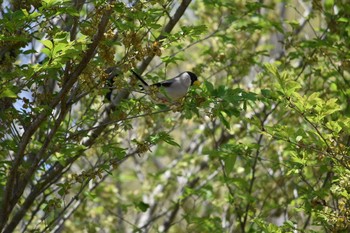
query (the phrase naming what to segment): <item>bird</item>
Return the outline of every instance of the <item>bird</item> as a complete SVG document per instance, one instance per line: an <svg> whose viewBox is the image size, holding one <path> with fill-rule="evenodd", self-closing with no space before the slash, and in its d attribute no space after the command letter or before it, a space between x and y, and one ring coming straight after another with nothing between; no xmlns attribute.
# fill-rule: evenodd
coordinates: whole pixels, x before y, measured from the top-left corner
<svg viewBox="0 0 350 233"><path fill-rule="evenodd" d="M158 103L165 104L176 102L182 98L186 95L188 91L190 86L195 85L197 86L200 85L200 81L198 79L197 75L192 72L188 71L183 72L172 78L167 80L150 85L137 73L133 69L131 71L134 75L141 83L142 89L146 91L146 93L150 95L154 102Z"/></svg>

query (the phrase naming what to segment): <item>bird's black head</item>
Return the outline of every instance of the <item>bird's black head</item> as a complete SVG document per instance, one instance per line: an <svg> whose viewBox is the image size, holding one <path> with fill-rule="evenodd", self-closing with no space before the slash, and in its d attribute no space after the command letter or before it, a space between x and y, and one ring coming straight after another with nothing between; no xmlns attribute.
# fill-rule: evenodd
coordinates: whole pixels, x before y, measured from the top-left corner
<svg viewBox="0 0 350 233"><path fill-rule="evenodd" d="M187 71L186 73L190 76L191 80L191 85L198 83L199 81L198 82L198 77L192 72Z"/></svg>

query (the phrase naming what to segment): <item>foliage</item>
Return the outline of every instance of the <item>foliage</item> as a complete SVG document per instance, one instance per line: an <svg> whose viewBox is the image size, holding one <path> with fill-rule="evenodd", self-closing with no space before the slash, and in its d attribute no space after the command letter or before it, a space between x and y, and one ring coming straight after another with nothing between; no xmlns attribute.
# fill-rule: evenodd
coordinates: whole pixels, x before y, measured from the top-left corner
<svg viewBox="0 0 350 233"><path fill-rule="evenodd" d="M350 228L350 153L350 95L350 5L344 0L304 1L234 1L230 0L178 1L84 1L72 0L18 1L2 1L0 24L0 232L276 232L349 232ZM129 70L134 69L152 83L190 69L198 75L203 85L191 88L186 98L171 106L158 105L138 91L138 84ZM114 79L112 102L106 101L105 96L110 90L107 83Z"/></svg>

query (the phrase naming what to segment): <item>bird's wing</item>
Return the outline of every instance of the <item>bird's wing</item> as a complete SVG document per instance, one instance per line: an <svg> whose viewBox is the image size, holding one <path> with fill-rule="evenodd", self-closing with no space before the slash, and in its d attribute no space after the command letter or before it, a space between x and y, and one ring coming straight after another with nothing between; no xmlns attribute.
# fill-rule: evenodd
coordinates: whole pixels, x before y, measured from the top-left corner
<svg viewBox="0 0 350 233"><path fill-rule="evenodd" d="M174 80L172 79L168 80L166 80L158 83L152 84L152 86L161 87L170 87L174 82Z"/></svg>

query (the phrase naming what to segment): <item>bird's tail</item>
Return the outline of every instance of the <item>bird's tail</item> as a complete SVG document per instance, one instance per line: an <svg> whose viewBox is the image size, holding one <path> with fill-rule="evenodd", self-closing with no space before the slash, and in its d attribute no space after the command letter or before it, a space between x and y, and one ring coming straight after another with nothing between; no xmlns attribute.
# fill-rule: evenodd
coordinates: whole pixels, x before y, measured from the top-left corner
<svg viewBox="0 0 350 233"><path fill-rule="evenodd" d="M145 82L141 76L134 71L132 69L131 71L138 80L142 82L142 83L145 87L150 86L146 83L148 82Z"/></svg>

